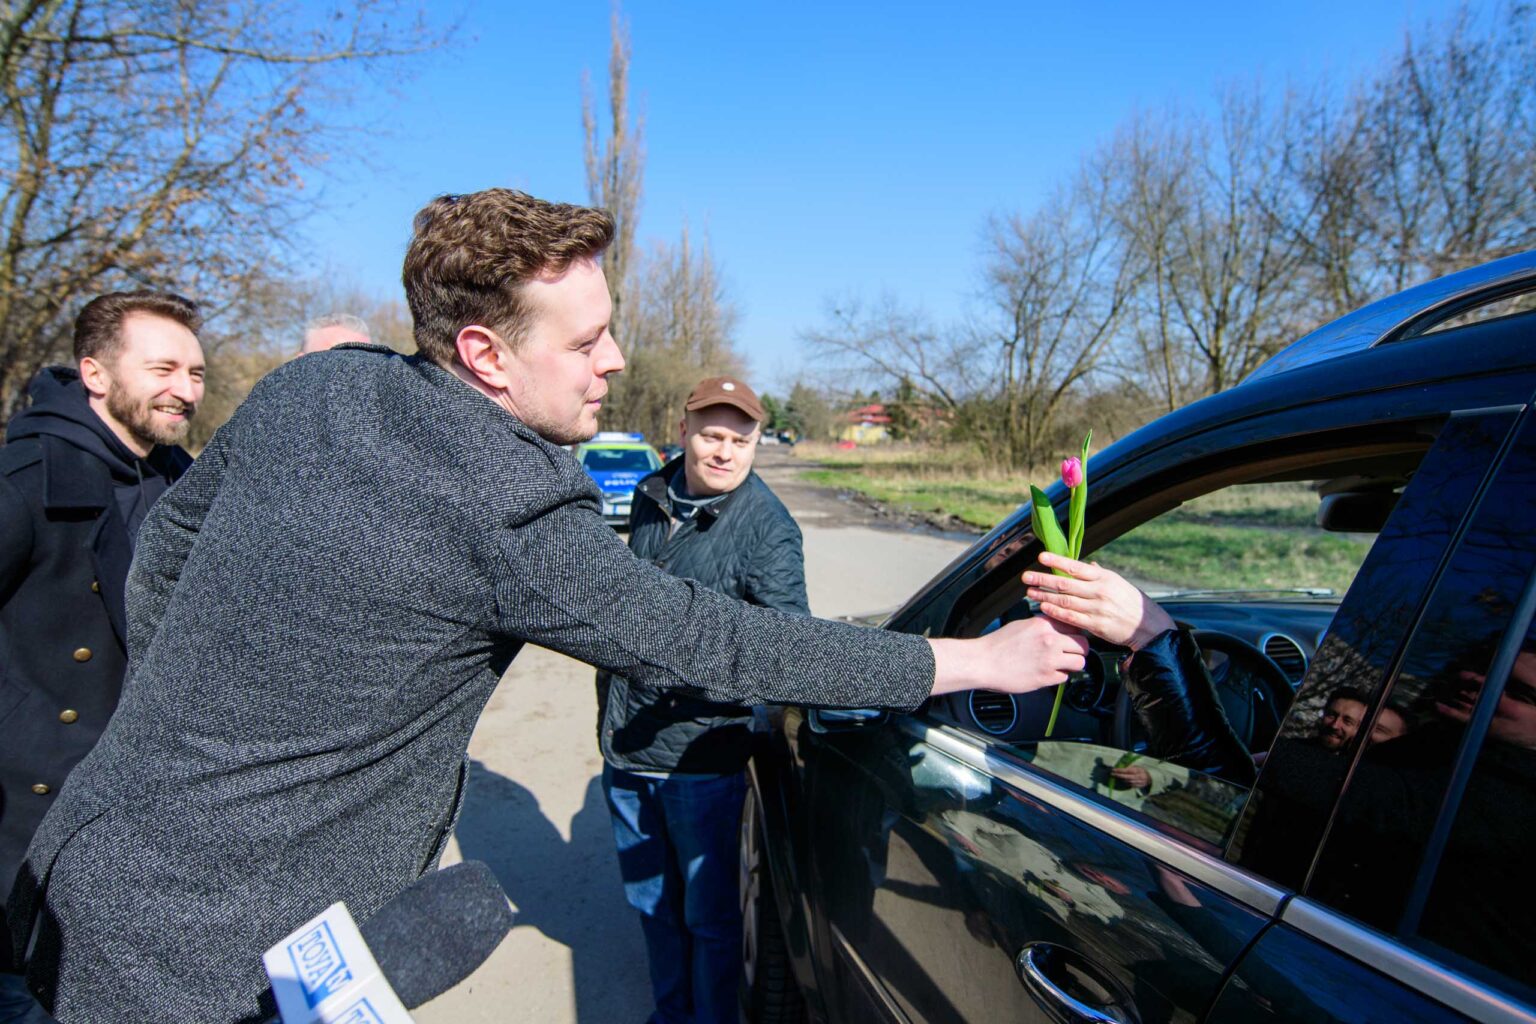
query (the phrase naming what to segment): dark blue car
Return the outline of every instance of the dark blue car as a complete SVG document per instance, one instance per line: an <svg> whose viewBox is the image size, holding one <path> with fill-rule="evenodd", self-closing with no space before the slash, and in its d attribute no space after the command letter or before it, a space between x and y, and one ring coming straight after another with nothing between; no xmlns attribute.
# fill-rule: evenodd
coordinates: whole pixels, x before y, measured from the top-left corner
<svg viewBox="0 0 1536 1024"><path fill-rule="evenodd" d="M1094 457L1085 552L1111 566L1136 557L1170 575L1142 580L1177 620L1195 630L1228 720L1260 765L1252 787L1153 757L1119 674L1124 651L1101 645L1068 687L1053 735L1045 736L1054 695L975 692L935 698L911 714L781 707L754 757L741 837L747 1011L753 1022L1097 1022L1536 1022L1536 327L1536 252L1450 276L1359 311L1295 343L1238 386L1157 421ZM1034 611L1019 579L1041 551L1026 508L1004 522L901 608L883 628L936 637L975 637ZM1237 578L1248 552L1279 542L1287 555L1281 579ZM1176 557L1190 536L1220 555L1204 561ZM1064 515L1067 498L1059 484L1050 496Z"/></svg>

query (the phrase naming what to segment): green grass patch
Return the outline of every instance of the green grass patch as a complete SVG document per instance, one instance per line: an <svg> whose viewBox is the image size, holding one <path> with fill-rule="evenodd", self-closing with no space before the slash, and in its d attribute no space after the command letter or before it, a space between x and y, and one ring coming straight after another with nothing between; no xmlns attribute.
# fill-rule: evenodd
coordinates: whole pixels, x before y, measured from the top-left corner
<svg viewBox="0 0 1536 1024"><path fill-rule="evenodd" d="M1370 539L1322 532L1313 524L1319 497L1306 483L1240 485L1192 500L1093 553L1093 557L1132 578L1180 589L1261 589L1303 587L1329 588L1341 594L1348 586L1370 546ZM839 450L829 446L802 446L795 455L814 459L823 466L802 473L809 482L858 493L885 505L937 518L951 517L983 531L1007 518L1028 498L1028 482L1051 483L1054 470L1031 473L996 468L964 452L901 448Z"/></svg>
<svg viewBox="0 0 1536 1024"><path fill-rule="evenodd" d="M1181 589L1259 589L1297 587L1321 587L1344 593L1370 546L1369 541L1321 531L1267 526L1216 524L1175 512L1136 528L1095 553L1094 558L1124 575Z"/></svg>

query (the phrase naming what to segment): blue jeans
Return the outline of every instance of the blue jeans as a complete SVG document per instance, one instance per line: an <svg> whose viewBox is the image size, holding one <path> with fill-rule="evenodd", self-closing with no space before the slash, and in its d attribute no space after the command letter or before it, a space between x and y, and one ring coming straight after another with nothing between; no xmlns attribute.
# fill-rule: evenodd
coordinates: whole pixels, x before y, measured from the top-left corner
<svg viewBox="0 0 1536 1024"><path fill-rule="evenodd" d="M617 846L620 869L628 902L640 912L655 1002L652 1024L737 1024L741 952L738 831L745 790L744 773L715 777L651 778L604 765L603 783Z"/></svg>

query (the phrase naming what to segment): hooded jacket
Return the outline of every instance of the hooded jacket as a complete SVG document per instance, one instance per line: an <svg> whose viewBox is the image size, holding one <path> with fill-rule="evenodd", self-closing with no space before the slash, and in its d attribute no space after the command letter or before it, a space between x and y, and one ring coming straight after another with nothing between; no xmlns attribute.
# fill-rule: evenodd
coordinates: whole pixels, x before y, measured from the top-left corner
<svg viewBox="0 0 1536 1024"><path fill-rule="evenodd" d="M126 661L124 587L138 527L154 502L192 461L181 448L157 447L143 460L132 453L91 409L77 373L68 367L42 369L29 386L30 406L11 420L0 456L0 733L6 740L0 747L0 891L8 890L30 838L74 765L92 748L117 704Z"/></svg>
<svg viewBox="0 0 1536 1024"><path fill-rule="evenodd" d="M757 605L799 615L809 615L805 584L802 534L790 513L754 471L722 499L704 506L691 519L677 515L669 490L684 470L681 457L642 480L636 490L630 522L630 546L635 554L669 573ZM658 688L600 672L598 676L599 746L608 764L629 771L727 775L744 769L750 752L751 708L714 701L685 689Z"/></svg>

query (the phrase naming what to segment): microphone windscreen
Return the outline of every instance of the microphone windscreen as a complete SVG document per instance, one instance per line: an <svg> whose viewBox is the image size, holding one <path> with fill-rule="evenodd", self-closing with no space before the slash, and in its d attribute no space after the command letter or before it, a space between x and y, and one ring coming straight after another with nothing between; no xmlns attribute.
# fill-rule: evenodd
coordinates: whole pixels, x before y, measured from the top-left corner
<svg viewBox="0 0 1536 1024"><path fill-rule="evenodd" d="M468 861L425 875L403 890L358 927L390 985L407 1009L414 1009L459 983L476 969L500 943L512 927L513 915L505 894L489 867L482 862Z"/></svg>

